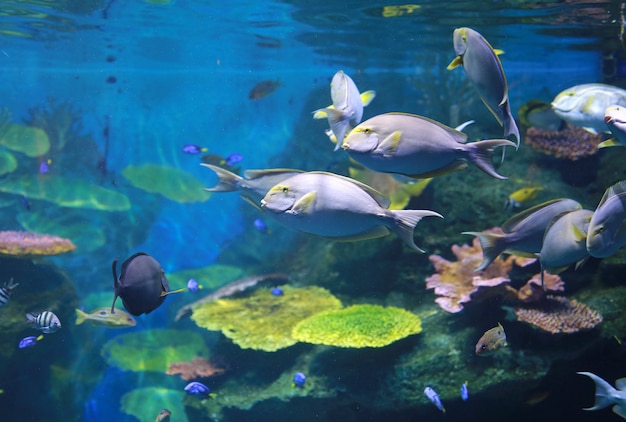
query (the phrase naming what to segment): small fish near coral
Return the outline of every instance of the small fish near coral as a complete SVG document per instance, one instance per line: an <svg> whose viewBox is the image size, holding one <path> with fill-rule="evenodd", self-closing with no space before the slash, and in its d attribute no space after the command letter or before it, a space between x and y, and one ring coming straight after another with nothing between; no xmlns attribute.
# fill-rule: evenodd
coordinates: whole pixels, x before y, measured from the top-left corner
<svg viewBox="0 0 626 422"><path fill-rule="evenodd" d="M30 348L35 346L36 345L38 341L42 340L44 336L42 334L38 336L29 336L24 338L19 342L18 347L20 349Z"/></svg>
<svg viewBox="0 0 626 422"><path fill-rule="evenodd" d="M208 151L208 148L199 146L200 145L192 144L187 144L183 146L182 151L183 152L187 154L194 155L202 153Z"/></svg>
<svg viewBox="0 0 626 422"><path fill-rule="evenodd" d="M270 291L273 296L282 296L284 295L284 291L280 288L279 287L275 287L270 290L272 291Z"/></svg>
<svg viewBox="0 0 626 422"><path fill-rule="evenodd" d="M428 386L424 389L424 393L426 396L437 409L444 413L445 413L445 409L438 394L437 393L432 387Z"/></svg>
<svg viewBox="0 0 626 422"><path fill-rule="evenodd" d="M258 83L253 87L249 93L248 98L252 100L257 100L265 97L273 92L280 86L283 86L279 80L265 80Z"/></svg>
<svg viewBox="0 0 626 422"><path fill-rule="evenodd" d="M99 308L87 313L80 309L76 309L76 325L79 325L85 322L87 322L94 326L99 326L109 328L127 328L136 326L136 321L130 314L117 308L113 314L110 308Z"/></svg>
<svg viewBox="0 0 626 422"><path fill-rule="evenodd" d="M478 341L475 347L475 352L477 356L488 356L492 354L497 350L502 347L507 346L506 335L504 329L500 323L495 327L490 329L485 332Z"/></svg>
<svg viewBox="0 0 626 422"><path fill-rule="evenodd" d="M44 333L53 333L61 328L61 323L58 317L52 312L46 310L39 314L35 314L31 313L26 314L27 322L31 323L34 328L40 330Z"/></svg>
<svg viewBox="0 0 626 422"><path fill-rule="evenodd" d="M507 210L512 210L520 208L536 198L539 191L544 189L540 186L529 186L517 190L510 194L506 200L504 208Z"/></svg>
<svg viewBox="0 0 626 422"><path fill-rule="evenodd" d="M12 294L12 292L19 284L20 283L15 283L13 282L13 278L11 278L7 283L6 281L2 287L0 287L0 309L7 305Z"/></svg>
<svg viewBox="0 0 626 422"><path fill-rule="evenodd" d="M131 256L122 265L121 272L118 278L116 267L118 260L114 260L112 264L112 270L114 282L114 297L111 309L111 314L115 313L114 307L116 299L120 296L124 306L131 315L138 316L144 313L147 314L159 307L164 301L167 295L184 291L185 289L170 291L168 282L163 269L159 263L151 256L143 252L139 252Z"/></svg>
<svg viewBox="0 0 626 422"><path fill-rule="evenodd" d="M203 288L203 286L199 284L197 280L193 278L190 278L187 283L187 288L190 292L195 293L199 291L199 290Z"/></svg>
<svg viewBox="0 0 626 422"><path fill-rule="evenodd" d="M467 401L469 398L469 392L467 384L467 382L463 383L460 389L460 395L463 401Z"/></svg>
<svg viewBox="0 0 626 422"><path fill-rule="evenodd" d="M170 422L171 412L171 411L167 409L164 409L160 411L155 420L155 422Z"/></svg>
<svg viewBox="0 0 626 422"><path fill-rule="evenodd" d="M305 374L301 372L296 372L293 378L293 380L292 387L297 388L304 388L305 383L307 378Z"/></svg>
<svg viewBox="0 0 626 422"><path fill-rule="evenodd" d="M614 413L626 420L626 378L617 379L615 384L617 388L612 387L609 383L600 377L590 372L577 372L577 374L588 376L590 378L594 381L596 389L595 394L595 402L593 406L588 408L584 408L583 410L599 410L609 406L614 405L612 409Z"/></svg>
<svg viewBox="0 0 626 422"><path fill-rule="evenodd" d="M212 398L216 396L216 394L211 392L210 388L204 384L199 382L190 382L184 387L184 391L191 395L201 398Z"/></svg>

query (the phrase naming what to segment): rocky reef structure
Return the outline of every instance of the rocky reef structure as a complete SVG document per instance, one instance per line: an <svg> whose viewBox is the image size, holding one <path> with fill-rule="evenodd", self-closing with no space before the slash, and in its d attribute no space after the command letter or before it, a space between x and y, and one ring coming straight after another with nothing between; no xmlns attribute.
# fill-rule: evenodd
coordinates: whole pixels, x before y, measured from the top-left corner
<svg viewBox="0 0 626 422"><path fill-rule="evenodd" d="M573 161L596 154L598 148L598 144L603 140L602 135L595 135L580 127L567 123L564 129L556 131L546 130L535 127L528 128L524 138L524 142L535 150L543 154Z"/></svg>

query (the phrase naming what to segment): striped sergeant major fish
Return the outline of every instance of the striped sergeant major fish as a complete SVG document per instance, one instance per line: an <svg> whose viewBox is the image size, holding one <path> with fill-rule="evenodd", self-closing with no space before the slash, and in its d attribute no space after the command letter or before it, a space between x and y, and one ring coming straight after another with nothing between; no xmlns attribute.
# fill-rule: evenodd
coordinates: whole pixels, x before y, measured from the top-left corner
<svg viewBox="0 0 626 422"><path fill-rule="evenodd" d="M27 322L31 323L34 326L32 327L40 330L44 333L52 333L57 331L61 326L60 320L53 312L49 311L44 311L39 314L34 314L32 313L26 314Z"/></svg>
<svg viewBox="0 0 626 422"><path fill-rule="evenodd" d="M6 281L2 287L0 287L0 309L7 305L8 302L12 294L12 290L16 288L19 284L20 283L15 283L13 282L13 278L11 278L7 283Z"/></svg>

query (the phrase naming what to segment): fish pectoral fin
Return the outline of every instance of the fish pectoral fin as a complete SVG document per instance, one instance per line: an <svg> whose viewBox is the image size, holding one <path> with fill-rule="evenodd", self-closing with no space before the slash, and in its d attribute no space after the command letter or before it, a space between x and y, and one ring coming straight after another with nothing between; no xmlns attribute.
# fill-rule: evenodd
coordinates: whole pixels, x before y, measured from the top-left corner
<svg viewBox="0 0 626 422"><path fill-rule="evenodd" d="M328 117L327 109L334 109L334 105L330 105L324 108L320 109L319 109L313 112L313 118L316 119L323 119Z"/></svg>
<svg viewBox="0 0 626 422"><path fill-rule="evenodd" d="M617 140L613 138L611 139L609 139L598 144L598 148L603 148L619 146L624 146Z"/></svg>
<svg viewBox="0 0 626 422"><path fill-rule="evenodd" d="M182 289L179 289L171 291L162 291L160 295L161 297L166 296L172 294L181 293L187 290L184 288L180 288Z"/></svg>
<svg viewBox="0 0 626 422"><path fill-rule="evenodd" d="M451 70L463 64L463 61L461 56L458 56L454 58L447 67L447 70Z"/></svg>
<svg viewBox="0 0 626 422"><path fill-rule="evenodd" d="M595 128L591 127L583 127L583 129L595 135L598 135L598 131Z"/></svg>
<svg viewBox="0 0 626 422"><path fill-rule="evenodd" d="M360 98L362 103L364 107L368 106L371 102L376 96L376 91L370 90L369 90L360 94Z"/></svg>
<svg viewBox="0 0 626 422"><path fill-rule="evenodd" d="M503 50L499 49L493 49L493 52L497 55L501 55L506 53Z"/></svg>
<svg viewBox="0 0 626 422"><path fill-rule="evenodd" d="M578 226L574 225L572 227L573 232L576 242L580 243L586 241L587 235L587 233L583 232Z"/></svg>
<svg viewBox="0 0 626 422"><path fill-rule="evenodd" d="M396 151L401 140L402 136L402 131L394 131L384 139L379 145L377 149L383 152L383 157L391 157Z"/></svg>
<svg viewBox="0 0 626 422"><path fill-rule="evenodd" d="M299 215L305 214L309 213L312 209L315 203L316 195L316 191L310 191L299 199L293 206L290 210L286 211L288 214Z"/></svg>

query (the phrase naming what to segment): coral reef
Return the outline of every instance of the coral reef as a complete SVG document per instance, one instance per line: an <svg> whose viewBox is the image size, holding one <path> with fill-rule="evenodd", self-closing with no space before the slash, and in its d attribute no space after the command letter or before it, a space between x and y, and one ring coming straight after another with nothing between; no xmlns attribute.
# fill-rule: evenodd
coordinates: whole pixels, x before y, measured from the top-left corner
<svg viewBox="0 0 626 422"><path fill-rule="evenodd" d="M33 126L42 130L46 133L54 150L59 151L63 149L67 143L77 136L82 129L81 117L78 110L75 110L71 103L67 102L58 103L54 98L47 98L47 105L41 105L33 107L28 110L29 117L25 121L29 126ZM36 156L43 154L37 154Z"/></svg>
<svg viewBox="0 0 626 422"><path fill-rule="evenodd" d="M569 124L563 129L558 131L549 131L534 127L528 129L524 138L524 142L539 152L543 154L574 161L584 157L592 155L596 153L598 145L602 140L602 136L593 134L582 128Z"/></svg>
<svg viewBox="0 0 626 422"><path fill-rule="evenodd" d="M517 320L531 325L542 330L552 334L563 333L569 334L592 329L602 322L603 318L599 313L584 304L573 299L568 299L564 297L551 295L547 295L543 300L534 302L530 305L521 306L513 308L513 311Z"/></svg>
<svg viewBox="0 0 626 422"><path fill-rule="evenodd" d="M66 253L75 250L76 246L68 239L58 237L46 234L40 234L22 231L0 231L0 254L5 255L22 258L30 258L38 256L51 256Z"/></svg>
<svg viewBox="0 0 626 422"><path fill-rule="evenodd" d="M17 161L14 155L9 152L5 150L0 150L0 176L10 173L16 170L18 166Z"/></svg>
<svg viewBox="0 0 626 422"><path fill-rule="evenodd" d="M180 375L180 378L187 381L197 378L205 378L222 374L226 371L226 368L218 366L207 359L202 357L194 357L191 361L179 362L174 362L170 364L166 372L169 375Z"/></svg>
<svg viewBox="0 0 626 422"><path fill-rule="evenodd" d="M293 336L296 340L310 343L352 348L375 347L383 347L407 336L420 333L422 329L419 317L405 310L399 308L365 304L358 304L343 309L326 311L314 315L300 322L294 327Z"/></svg>
<svg viewBox="0 0 626 422"><path fill-rule="evenodd" d="M15 124L10 124L0 135L0 144L8 149L22 153L29 157L38 157L47 153L50 148L50 143L47 134L41 129L34 127Z"/></svg>
<svg viewBox="0 0 626 422"><path fill-rule="evenodd" d="M196 357L208 355L208 350L201 336L195 332L186 330L155 329L148 331L143 331L121 334L108 341L101 349L101 355L109 365L117 367L123 370L134 371L151 371L165 373L172 363L190 360Z"/></svg>
<svg viewBox="0 0 626 422"><path fill-rule="evenodd" d="M198 326L211 330L221 330L223 334L242 348L248 348L267 351L274 351L291 346L298 341L292 337L293 327L299 322L319 312L331 309L337 309L341 307L340 301L326 290L315 286L297 288L286 285L282 296L273 296L268 289L258 289L248 297L236 299L222 299L203 303L194 307L191 318Z"/></svg>
<svg viewBox="0 0 626 422"><path fill-rule="evenodd" d="M172 167L162 165L150 164L136 166L128 166L122 171L122 175L134 186L142 190L152 193L158 193L171 200L182 203L203 202L209 199L211 194L203 189L203 183L188 172Z"/></svg>

